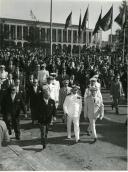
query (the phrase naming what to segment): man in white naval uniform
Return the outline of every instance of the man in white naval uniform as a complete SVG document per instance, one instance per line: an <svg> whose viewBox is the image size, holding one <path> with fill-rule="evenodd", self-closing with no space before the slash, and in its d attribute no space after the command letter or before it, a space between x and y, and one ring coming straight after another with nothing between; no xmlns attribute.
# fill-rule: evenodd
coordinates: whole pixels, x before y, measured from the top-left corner
<svg viewBox="0 0 128 172"><path fill-rule="evenodd" d="M7 80L8 74L8 73L9 72L5 71L5 67L6 66L2 65L0 67L0 79L2 83L6 80Z"/></svg>
<svg viewBox="0 0 128 172"><path fill-rule="evenodd" d="M68 139L71 139L71 126L73 121L74 127L74 131L75 135L76 143L79 142L80 138L79 136L80 134L79 122L82 109L82 99L80 95L78 95L78 87L76 86L74 86L72 90L72 93L66 97L63 105L64 114L67 115L67 131Z"/></svg>
<svg viewBox="0 0 128 172"><path fill-rule="evenodd" d="M56 80L56 78L57 74L55 73L53 73L49 74L53 77L52 84L54 87L53 91L51 93L51 97L55 102L56 108L58 108L59 102L59 95L60 85L59 81Z"/></svg>
<svg viewBox="0 0 128 172"><path fill-rule="evenodd" d="M89 120L90 124L89 123L92 132L92 136L94 140L93 141L92 143L95 143L97 140L96 128L95 125L97 118L100 118L101 119L101 121L104 116L104 107L103 102L101 98L97 93L98 88L94 87L92 87L90 88L91 94L91 95L87 97L85 102L84 103L84 117L87 118L88 116Z"/></svg>
<svg viewBox="0 0 128 172"><path fill-rule="evenodd" d="M95 84L100 91L101 89L101 85L98 81L99 75L94 75L93 78L96 78L96 83Z"/></svg>
<svg viewBox="0 0 128 172"><path fill-rule="evenodd" d="M38 78L40 86L42 86L47 83L47 79L49 76L49 71L46 70L46 65L44 62L41 67L42 68L39 72L38 70Z"/></svg>
<svg viewBox="0 0 128 172"><path fill-rule="evenodd" d="M99 87L96 86L97 80L97 79L93 77L91 78L90 79L90 83L88 87L89 88L86 88L84 96L84 101L86 101L86 98L91 95L90 88L93 87L93 86L98 88L97 92L98 96L102 98L102 95L100 90Z"/></svg>

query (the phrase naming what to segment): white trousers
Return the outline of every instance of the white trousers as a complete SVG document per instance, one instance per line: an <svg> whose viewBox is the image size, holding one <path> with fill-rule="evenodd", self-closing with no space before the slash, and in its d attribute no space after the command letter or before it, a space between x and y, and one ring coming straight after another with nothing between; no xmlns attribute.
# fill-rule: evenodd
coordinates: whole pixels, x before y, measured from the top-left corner
<svg viewBox="0 0 128 172"><path fill-rule="evenodd" d="M71 138L71 131L72 121L74 125L74 129L75 137L76 141L79 140L80 129L79 126L79 117L69 117L68 115L67 120L67 130L68 138Z"/></svg>
<svg viewBox="0 0 128 172"><path fill-rule="evenodd" d="M96 119L89 118L89 123L90 121L88 129L89 131L91 128L92 133L92 137L95 138L97 138L96 127L95 122L96 124Z"/></svg>

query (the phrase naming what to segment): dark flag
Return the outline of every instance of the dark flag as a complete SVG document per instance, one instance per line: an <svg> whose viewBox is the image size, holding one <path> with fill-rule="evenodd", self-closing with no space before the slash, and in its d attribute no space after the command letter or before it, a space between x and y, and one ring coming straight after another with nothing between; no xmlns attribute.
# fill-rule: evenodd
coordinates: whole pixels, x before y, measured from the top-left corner
<svg viewBox="0 0 128 172"><path fill-rule="evenodd" d="M37 19L32 10L30 10L30 14L31 18L37 21Z"/></svg>
<svg viewBox="0 0 128 172"><path fill-rule="evenodd" d="M99 31L100 27L101 18L102 14L102 9L98 19L94 29L93 31L93 35L97 33Z"/></svg>
<svg viewBox="0 0 128 172"><path fill-rule="evenodd" d="M71 26L72 24L72 11L67 18L65 24L65 29Z"/></svg>
<svg viewBox="0 0 128 172"><path fill-rule="evenodd" d="M101 27L103 31L107 31L107 30L111 29L113 20L113 5L110 9L102 19L101 18L100 27Z"/></svg>
<svg viewBox="0 0 128 172"><path fill-rule="evenodd" d="M117 17L116 17L114 21L122 28L124 28L126 23L126 7L124 7L123 11L119 13Z"/></svg>
<svg viewBox="0 0 128 172"><path fill-rule="evenodd" d="M87 9L84 16L81 27L83 29L81 30L86 30L86 24L88 20L88 7Z"/></svg>
<svg viewBox="0 0 128 172"><path fill-rule="evenodd" d="M78 33L78 39L80 42L81 36L81 12L80 15L79 20Z"/></svg>

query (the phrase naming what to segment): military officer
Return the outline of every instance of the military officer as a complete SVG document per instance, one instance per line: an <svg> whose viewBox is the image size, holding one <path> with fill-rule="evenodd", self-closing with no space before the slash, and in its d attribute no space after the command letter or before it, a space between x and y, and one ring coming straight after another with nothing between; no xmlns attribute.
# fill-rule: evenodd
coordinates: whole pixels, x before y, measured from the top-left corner
<svg viewBox="0 0 128 172"><path fill-rule="evenodd" d="M59 107L62 111L63 109L63 104L67 95L68 95L72 92L71 91L72 88L68 86L69 82L70 81L66 79L66 80L63 81L63 87L60 88L59 95ZM64 116L62 118L64 124L65 120L65 117Z"/></svg>
<svg viewBox="0 0 128 172"><path fill-rule="evenodd" d="M54 73L49 74L53 77L52 84L53 86L54 84L54 89L52 93L52 97L51 98L55 101L56 107L57 108L58 108L59 100L59 95L60 85L59 81L56 80L56 78L57 74L55 73Z"/></svg>
<svg viewBox="0 0 128 172"><path fill-rule="evenodd" d="M80 133L79 122L82 109L82 99L80 95L78 95L78 88L79 90L78 86L74 85L72 89L72 90L71 94L66 97L63 105L64 114L67 116L67 131L68 139L71 139L71 126L73 121L74 126L74 130L76 143L79 142L80 138Z"/></svg>
<svg viewBox="0 0 128 172"><path fill-rule="evenodd" d="M89 120L90 124L89 123L92 132L92 136L94 140L91 142L94 143L97 141L97 137L95 124L97 119L98 118L102 119L104 116L104 107L103 102L101 98L97 93L98 88L94 86L90 88L91 95L90 95L87 97L85 102L84 103L84 117L87 118L88 116Z"/></svg>
<svg viewBox="0 0 128 172"><path fill-rule="evenodd" d="M85 91L84 98L84 102L86 98L90 95L91 95L90 88L93 87L93 86L98 88L97 93L102 99L102 95L99 87L96 86L97 79L93 77L91 78L90 79L90 83L88 87Z"/></svg>
<svg viewBox="0 0 128 172"><path fill-rule="evenodd" d="M42 85L47 83L47 79L49 76L49 71L46 70L46 65L44 62L41 67L41 69L42 70L38 71L38 78L40 86L42 86Z"/></svg>

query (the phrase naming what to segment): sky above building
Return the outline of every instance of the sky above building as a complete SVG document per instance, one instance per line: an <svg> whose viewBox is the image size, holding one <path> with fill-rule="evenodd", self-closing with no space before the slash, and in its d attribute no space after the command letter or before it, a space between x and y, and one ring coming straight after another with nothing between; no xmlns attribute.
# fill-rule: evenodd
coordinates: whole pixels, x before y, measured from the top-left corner
<svg viewBox="0 0 128 172"><path fill-rule="evenodd" d="M88 26L88 24L90 29L94 29L96 23L102 8L102 17L105 15L112 5L113 3L113 20L119 13L119 7L123 1L119 0L52 0L53 7L52 8L52 21L56 23L65 23L65 21L70 12L72 11L72 24L77 24L78 26L80 13L81 10L82 19L89 4L89 23L87 23L87 27ZM18 19L32 20L31 16L30 15L30 10L32 10L37 19L37 20L42 21L49 22L50 20L50 4L51 0L0 0L0 17L2 17ZM106 41L107 39L108 41L108 36L111 32L111 30L104 32L102 32L102 39ZM115 22L113 22L112 33L114 34L116 29L120 28L119 27Z"/></svg>

